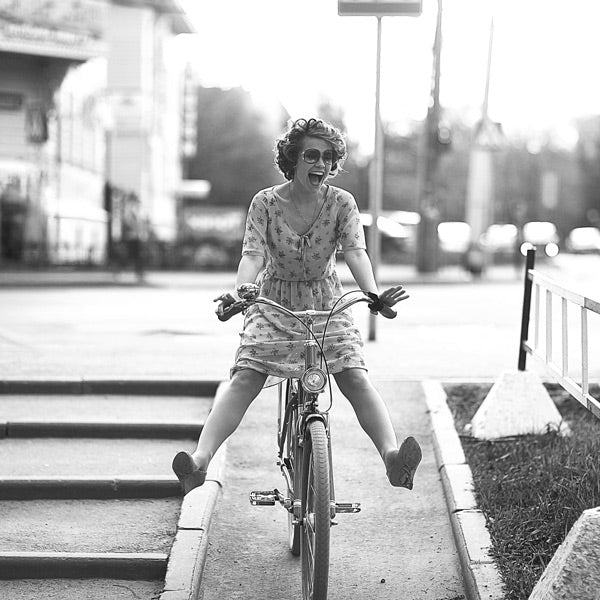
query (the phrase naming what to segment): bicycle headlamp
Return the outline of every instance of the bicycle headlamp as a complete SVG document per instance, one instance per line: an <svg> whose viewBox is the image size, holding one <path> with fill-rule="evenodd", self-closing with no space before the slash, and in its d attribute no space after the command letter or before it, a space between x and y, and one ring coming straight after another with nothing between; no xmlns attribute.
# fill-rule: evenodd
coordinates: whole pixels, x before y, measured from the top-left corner
<svg viewBox="0 0 600 600"><path fill-rule="evenodd" d="M301 378L301 382L302 386L307 392L318 393L324 390L327 382L327 375L319 368L315 367L311 367L304 372Z"/></svg>

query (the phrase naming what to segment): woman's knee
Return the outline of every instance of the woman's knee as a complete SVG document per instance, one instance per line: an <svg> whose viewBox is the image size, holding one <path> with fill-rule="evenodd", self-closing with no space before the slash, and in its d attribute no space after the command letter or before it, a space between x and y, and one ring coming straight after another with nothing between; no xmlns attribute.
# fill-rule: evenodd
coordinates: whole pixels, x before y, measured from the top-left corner
<svg viewBox="0 0 600 600"><path fill-rule="evenodd" d="M232 377L229 383L230 389L237 394L242 394L248 397L252 400L256 397L263 387L267 377L267 375L252 369L246 368L235 372Z"/></svg>
<svg viewBox="0 0 600 600"><path fill-rule="evenodd" d="M364 369L354 368L352 369L348 369L337 374L335 376L338 386L344 395L349 396L347 395L369 389L372 387L370 380L367 373Z"/></svg>

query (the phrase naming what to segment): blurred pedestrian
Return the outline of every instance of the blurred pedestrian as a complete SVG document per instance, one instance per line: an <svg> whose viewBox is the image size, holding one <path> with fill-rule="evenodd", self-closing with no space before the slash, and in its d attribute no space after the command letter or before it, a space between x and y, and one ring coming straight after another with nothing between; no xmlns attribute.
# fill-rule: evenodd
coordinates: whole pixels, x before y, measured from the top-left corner
<svg viewBox="0 0 600 600"><path fill-rule="evenodd" d="M391 306L408 297L400 284L379 293L366 247L358 208L354 198L348 191L329 185L329 180L338 173L347 154L344 137L338 129L320 119L297 119L276 143L275 160L286 181L257 193L250 204L235 290L218 298L221 310L234 302L240 284L257 282L261 294L292 310L330 310L343 293L340 279L335 269L336 253L340 248L359 288L379 295L382 315L392 316ZM181 481L184 493L204 483L208 464L221 444L235 431L247 409L263 387L269 375L285 378L298 375L303 366L303 336L292 330L284 318L272 318L276 310L255 303L247 311L230 382L222 386L204 426L195 453L179 452L173 460L173 469ZM353 406L360 424L379 451L391 484L412 489L414 475L421 458L421 448L413 437L406 438L400 447L385 403L370 381L363 357L361 336L348 312L331 319L325 351L328 365L340 389Z"/></svg>
<svg viewBox="0 0 600 600"><path fill-rule="evenodd" d="M138 281L142 282L145 278L145 261L146 243L148 236L148 224L142 213L141 206L136 194L132 193L127 199L124 206L124 212L122 230L122 238L125 246L127 261L137 276Z"/></svg>

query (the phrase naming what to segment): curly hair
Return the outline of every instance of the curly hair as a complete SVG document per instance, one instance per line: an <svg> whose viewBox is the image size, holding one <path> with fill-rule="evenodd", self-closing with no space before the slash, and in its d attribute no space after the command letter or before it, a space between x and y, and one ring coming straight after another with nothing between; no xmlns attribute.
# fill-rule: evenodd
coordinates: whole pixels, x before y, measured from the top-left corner
<svg viewBox="0 0 600 600"><path fill-rule="evenodd" d="M302 118L290 122L288 129L282 137L276 140L276 144L274 149L276 165L287 180L292 180L294 176L296 165L304 137L308 136L322 139L332 145L334 152L334 158L330 172L332 176L336 175L347 155L347 149L344 137L341 131L324 120L313 118L307 120Z"/></svg>

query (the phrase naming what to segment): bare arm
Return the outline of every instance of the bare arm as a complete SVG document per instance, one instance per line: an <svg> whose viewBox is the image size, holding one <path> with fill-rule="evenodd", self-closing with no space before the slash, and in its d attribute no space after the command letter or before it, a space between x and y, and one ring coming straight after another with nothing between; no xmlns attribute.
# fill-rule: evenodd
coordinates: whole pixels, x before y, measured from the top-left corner
<svg viewBox="0 0 600 600"><path fill-rule="evenodd" d="M241 258L238 267L236 279L235 292L242 283L254 283L264 264L264 257L256 254L244 254ZM237 297L237 293L235 293L233 297Z"/></svg>
<svg viewBox="0 0 600 600"><path fill-rule="evenodd" d="M355 249L353 250L346 250L344 254L345 261L349 268L355 281L360 289L378 294L378 288L375 279L371 262L367 252L363 249Z"/></svg>
<svg viewBox="0 0 600 600"><path fill-rule="evenodd" d="M361 290L377 294L382 302L390 307L403 300L408 299L408 295L401 285L397 285L387 289L379 295L378 287L374 276L372 264L368 255L364 249L345 250L345 259L354 279Z"/></svg>

